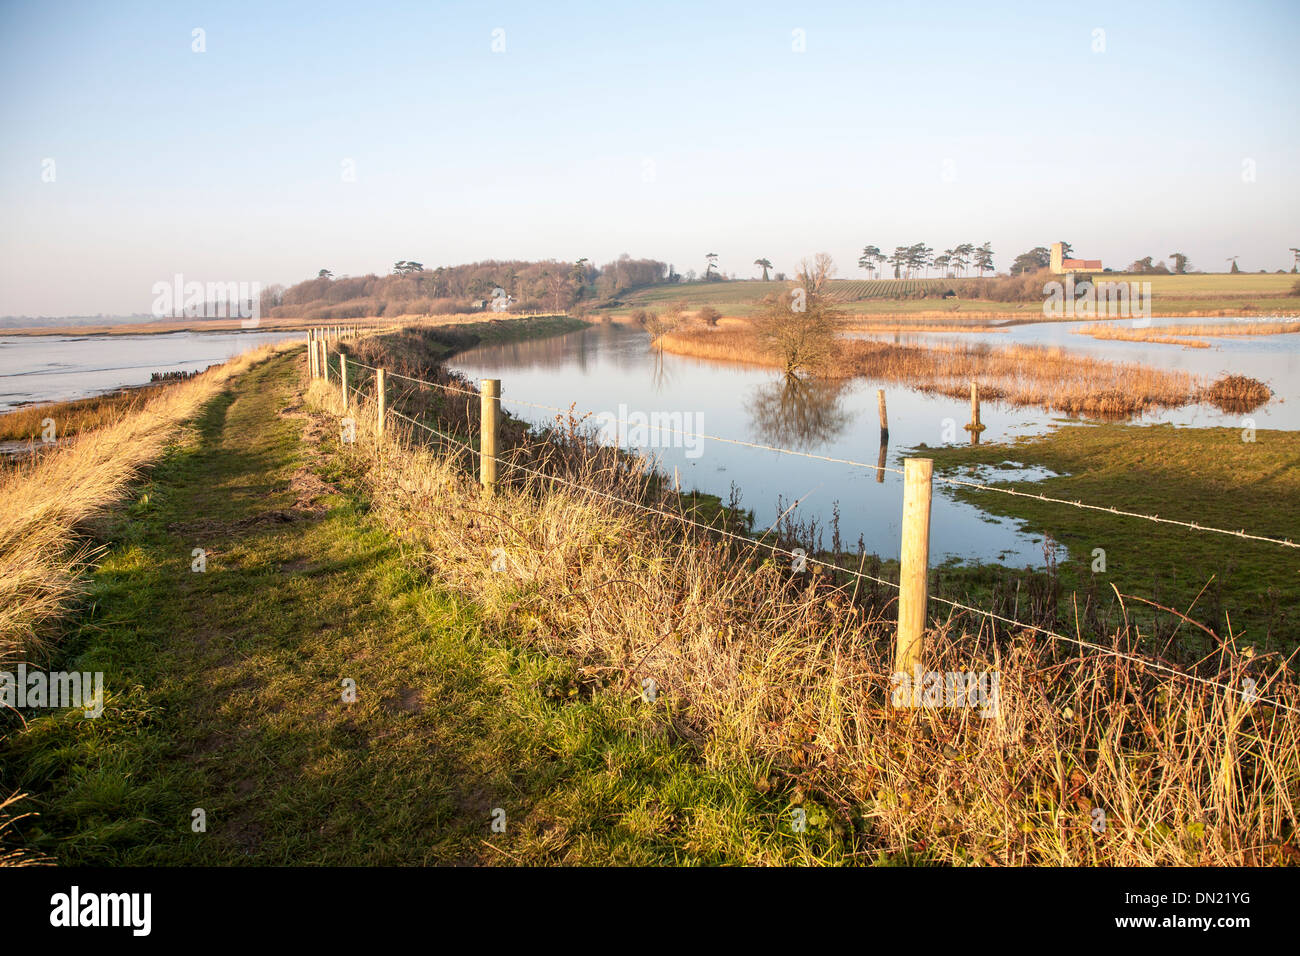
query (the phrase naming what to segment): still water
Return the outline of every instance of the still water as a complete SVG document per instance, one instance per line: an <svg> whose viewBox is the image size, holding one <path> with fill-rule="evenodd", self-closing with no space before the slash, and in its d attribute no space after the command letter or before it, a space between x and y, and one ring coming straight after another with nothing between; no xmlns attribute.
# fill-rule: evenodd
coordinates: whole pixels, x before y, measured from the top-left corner
<svg viewBox="0 0 1300 956"><path fill-rule="evenodd" d="M74 335L0 336L0 413L33 401L63 401L95 395L121 387L148 383L152 372L199 371L261 345L304 336L303 331L238 331L220 332L179 332L167 334L79 336Z"/></svg>
<svg viewBox="0 0 1300 956"><path fill-rule="evenodd" d="M471 378L501 378L503 404L513 415L537 423L551 423L555 414L511 402L511 398L565 408L576 402L575 415L628 417L630 413L682 413L678 428L873 465L880 456L877 387L886 389L890 432L885 464L901 469L903 452L919 445L967 441L968 401L926 394L898 385L858 379L841 386L791 386L772 370L744 368L650 350L647 333L620 326L599 326L547 339L482 347L459 354L449 364ZM679 470L683 486L727 497L734 484L763 529L797 501L793 515L827 530L824 544L830 545L829 523L838 504L840 534L850 548L862 537L868 550L888 559L898 557L902 489L900 475L868 468L825 462L706 440L686 447L679 435L649 433L659 446L649 449L667 473ZM1300 429L1300 335L1213 338L1214 349L1193 349L1159 344L1100 341L1071 333L1081 322L1013 326L1008 331L960 335L887 334L889 340L1012 343L1065 346L1084 354L1184 370L1213 377L1228 371L1268 380L1278 396L1251 416L1261 428ZM1042 566L1043 539L1020 531L1016 521L993 517L954 499L938 484L932 514L932 559L996 560L1013 567ZM983 403L984 442L1042 433L1069 420L1034 409ZM1208 405L1149 415L1142 421L1201 426L1240 425L1241 416L1222 413ZM1023 470L1000 470L989 478L1036 477ZM1225 320L1181 319L1187 323Z"/></svg>

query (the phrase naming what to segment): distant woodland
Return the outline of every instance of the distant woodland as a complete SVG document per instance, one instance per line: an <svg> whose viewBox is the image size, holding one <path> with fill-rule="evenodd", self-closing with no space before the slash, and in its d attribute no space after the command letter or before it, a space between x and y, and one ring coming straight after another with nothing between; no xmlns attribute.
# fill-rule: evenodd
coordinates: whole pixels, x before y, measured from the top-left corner
<svg viewBox="0 0 1300 956"><path fill-rule="evenodd" d="M420 262L399 260L390 274L336 277L325 268L316 277L289 287L274 285L262 290L263 316L332 320L410 314L442 314L487 309L524 312L562 310L579 312L591 306L615 303L621 294L642 287L681 279L667 263L650 259L634 259L626 255L598 267L583 258L575 262L494 260L428 269Z"/></svg>

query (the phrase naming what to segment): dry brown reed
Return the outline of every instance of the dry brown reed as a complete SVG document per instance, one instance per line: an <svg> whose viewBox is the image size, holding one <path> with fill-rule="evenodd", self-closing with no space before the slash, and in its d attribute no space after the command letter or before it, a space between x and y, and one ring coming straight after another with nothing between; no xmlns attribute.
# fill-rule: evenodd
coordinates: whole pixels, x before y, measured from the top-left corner
<svg viewBox="0 0 1300 956"><path fill-rule="evenodd" d="M1106 323L1095 323L1076 329L1076 334L1084 334L1099 339L1112 339L1130 341L1148 341L1190 345L1194 347L1208 347L1208 343L1194 343L1180 341L1184 337L1201 335L1215 337L1232 336L1287 334L1300 334L1300 320L1281 321L1246 321L1208 325L1164 325L1139 329Z"/></svg>
<svg viewBox="0 0 1300 956"><path fill-rule="evenodd" d="M1096 324L1075 329L1075 334L1088 335L1094 339L1178 345L1191 348L1210 348L1210 343L1186 337L1189 333L1177 333L1161 334L1170 331L1162 326L1159 330L1149 328L1143 329Z"/></svg>
<svg viewBox="0 0 1300 956"><path fill-rule="evenodd" d="M63 402L28 405L0 415L0 441L39 441L47 418L55 420L57 437L69 437L81 431L97 428L116 420L129 410L140 407L147 399L149 387L126 389L103 395Z"/></svg>
<svg viewBox="0 0 1300 956"><path fill-rule="evenodd" d="M1082 355L1057 346L1001 345L946 343L911 345L859 339L840 339L835 356L821 372L831 377L863 376L873 380L895 382L925 391L961 398L968 395L971 381L978 381L983 397L1018 406L1035 406L1050 410L1114 420L1154 409L1179 407L1197 401L1215 401L1220 393L1189 373L1151 368L1137 363L1120 363ZM750 330L735 328L713 331L696 328L672 332L655 342L667 352L732 363L781 367L781 361L765 353ZM1271 394L1262 382L1249 393L1257 397L1255 408Z"/></svg>

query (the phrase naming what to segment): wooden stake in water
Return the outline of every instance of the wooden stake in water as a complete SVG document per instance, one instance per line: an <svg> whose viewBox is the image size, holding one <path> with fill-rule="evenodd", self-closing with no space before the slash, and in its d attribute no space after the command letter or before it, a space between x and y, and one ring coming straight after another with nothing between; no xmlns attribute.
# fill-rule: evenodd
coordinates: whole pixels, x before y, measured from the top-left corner
<svg viewBox="0 0 1300 956"><path fill-rule="evenodd" d="M915 671L922 667L924 652L924 634L927 615L928 589L928 567L933 463L931 459L907 458L904 462L904 487L900 565L899 613L894 672L907 675L910 682Z"/></svg>
<svg viewBox="0 0 1300 956"><path fill-rule="evenodd" d="M494 494L497 475L497 432L500 414L500 379L485 379L480 382L481 400L480 468L480 480L484 492L489 495Z"/></svg>
<svg viewBox="0 0 1300 956"><path fill-rule="evenodd" d="M977 383L973 381L971 383L971 421L968 427L971 433L972 444L978 444L979 440L979 436L983 428L980 418L980 410L979 397Z"/></svg>
<svg viewBox="0 0 1300 956"><path fill-rule="evenodd" d="M885 391L882 389L878 389L878 397L880 428L882 446L887 443L889 431L886 404Z"/></svg>
<svg viewBox="0 0 1300 956"><path fill-rule="evenodd" d="M385 420L386 403L385 380L385 373L383 368L376 368L375 380L377 411L377 432L379 436L383 436Z"/></svg>

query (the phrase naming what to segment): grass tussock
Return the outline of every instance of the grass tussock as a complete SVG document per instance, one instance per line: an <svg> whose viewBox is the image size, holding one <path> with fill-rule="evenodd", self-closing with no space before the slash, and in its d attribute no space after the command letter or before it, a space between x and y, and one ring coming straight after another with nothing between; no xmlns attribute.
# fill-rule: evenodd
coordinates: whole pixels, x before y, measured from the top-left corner
<svg viewBox="0 0 1300 956"><path fill-rule="evenodd" d="M968 397L971 380L979 383L982 397L1018 406L1036 406L1052 411L1116 420L1159 408L1173 408L1199 401L1217 402L1224 390L1208 386L1190 373L1157 369L1135 363L1121 363L1079 355L1061 347L946 343L910 345L859 339L839 339L833 356L820 371L833 379L860 376L875 380L892 382L956 398ZM696 328L676 331L660 337L655 344L670 352L726 362L778 367L783 363L764 349L751 330L734 328L711 331ZM1265 384L1250 391L1256 407L1272 395Z"/></svg>
<svg viewBox="0 0 1300 956"><path fill-rule="evenodd" d="M622 693L658 713L663 734L694 746L708 766L737 766L861 860L985 865L1248 865L1293 861L1300 785L1300 720L1296 713L1181 679L1106 652L1086 651L959 614L931 620L927 670L998 673L1001 686L996 714L965 708L893 709L889 702L895 591L827 573L793 572L788 559L766 547L690 529L672 518L684 500L641 463L589 454L571 425L505 445L503 457L595 492L501 466L502 484L494 498L481 495L470 452L422 446L426 435L391 426L385 441L375 440L372 407L361 407L350 467L368 487L375 517L402 537L407 563L481 607L489 631L577 663L575 694ZM1209 662L1167 660L1234 687L1249 675L1263 695L1295 707L1300 699L1294 675L1270 656L1242 654L1226 641ZM1127 627L1115 633L1080 635L1117 651L1136 650L1144 636ZM341 414L337 391L314 384L308 398L318 408ZM661 515L612 500L643 502Z"/></svg>
<svg viewBox="0 0 1300 956"><path fill-rule="evenodd" d="M39 456L9 465L0 472L0 667L18 660L40 657L45 628L63 613L79 590L79 571L95 550L82 533L91 521L123 498L131 481L162 454L182 422L235 375L276 350L272 347L255 350L183 383L152 388L143 402L115 406L84 419L81 431L72 439ZM98 427L86 428L94 420Z"/></svg>
<svg viewBox="0 0 1300 956"><path fill-rule="evenodd" d="M1233 412L1248 412L1268 401L1272 394L1270 388L1262 382L1247 376L1232 374L1223 377L1212 384L1205 392L1205 399L1223 410Z"/></svg>
<svg viewBox="0 0 1300 956"><path fill-rule="evenodd" d="M52 862L42 854L31 849L15 833L16 825L26 818L32 816L31 812L21 812L21 808L16 806L28 795L19 792L15 792L0 800L0 867L11 867L47 865Z"/></svg>

